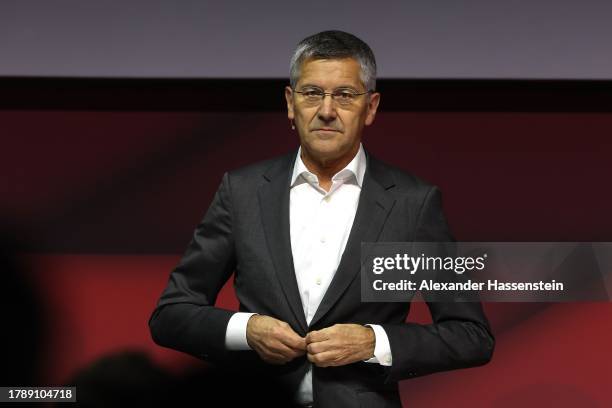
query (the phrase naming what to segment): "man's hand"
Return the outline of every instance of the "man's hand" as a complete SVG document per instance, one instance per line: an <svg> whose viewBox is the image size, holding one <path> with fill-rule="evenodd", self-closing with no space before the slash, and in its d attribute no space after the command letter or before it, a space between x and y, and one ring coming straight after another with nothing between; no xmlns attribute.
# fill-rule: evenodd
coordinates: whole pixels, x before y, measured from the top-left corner
<svg viewBox="0 0 612 408"><path fill-rule="evenodd" d="M307 346L307 358L318 367L339 366L366 360L374 356L375 336L373 329L369 327L356 324L338 324L321 330L309 332L305 338Z"/></svg>
<svg viewBox="0 0 612 408"><path fill-rule="evenodd" d="M252 315L247 324L247 341L250 347L255 350L258 354L265 362L273 364L284 364L299 356L304 355L306 347L305 338L301 337L285 322L268 316L260 315Z"/></svg>

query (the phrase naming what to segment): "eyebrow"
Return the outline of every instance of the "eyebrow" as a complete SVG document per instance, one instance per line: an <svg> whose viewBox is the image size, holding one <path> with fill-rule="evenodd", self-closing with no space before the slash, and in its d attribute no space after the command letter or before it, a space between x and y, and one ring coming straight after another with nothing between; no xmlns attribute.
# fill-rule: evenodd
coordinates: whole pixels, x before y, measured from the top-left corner
<svg viewBox="0 0 612 408"><path fill-rule="evenodd" d="M341 85L334 88L335 89L344 89L346 88L351 89L356 91L358 90L357 87L356 87L352 85ZM315 88L324 89L324 88L318 85L312 84L304 84L303 83L302 88L312 87Z"/></svg>

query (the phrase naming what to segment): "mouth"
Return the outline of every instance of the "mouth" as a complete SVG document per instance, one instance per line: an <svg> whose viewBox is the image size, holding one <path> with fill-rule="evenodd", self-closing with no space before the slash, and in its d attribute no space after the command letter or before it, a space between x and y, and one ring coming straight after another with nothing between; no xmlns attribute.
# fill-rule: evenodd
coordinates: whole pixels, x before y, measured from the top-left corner
<svg viewBox="0 0 612 408"><path fill-rule="evenodd" d="M317 128L319 129L314 129L314 131L321 132L330 133L335 132L339 132L339 130L330 128Z"/></svg>

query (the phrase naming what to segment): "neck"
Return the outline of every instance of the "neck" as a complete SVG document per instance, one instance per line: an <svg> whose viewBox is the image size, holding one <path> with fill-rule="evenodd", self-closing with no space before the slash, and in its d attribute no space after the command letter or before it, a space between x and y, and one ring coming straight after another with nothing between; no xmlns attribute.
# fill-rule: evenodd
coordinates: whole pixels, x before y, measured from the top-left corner
<svg viewBox="0 0 612 408"><path fill-rule="evenodd" d="M348 153L340 157L335 159L318 158L309 154L307 150L302 147L301 152L301 159L309 171L316 175L322 188L328 192L331 187L332 182L331 180L333 176L348 165L353 159L359 151L359 143Z"/></svg>

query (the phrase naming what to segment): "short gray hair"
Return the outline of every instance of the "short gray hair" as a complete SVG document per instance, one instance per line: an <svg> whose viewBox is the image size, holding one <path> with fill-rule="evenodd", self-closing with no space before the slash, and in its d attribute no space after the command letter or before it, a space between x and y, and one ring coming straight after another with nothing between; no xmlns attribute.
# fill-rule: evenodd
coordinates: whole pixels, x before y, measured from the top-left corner
<svg viewBox="0 0 612 408"><path fill-rule="evenodd" d="M364 41L353 35L342 31L332 30L321 32L308 37L299 42L294 52L290 62L290 85L294 89L299 79L301 66L303 62L309 59L330 59L353 58L358 62L361 68L360 77L367 91L374 91L376 88L376 63L374 55L371 49Z"/></svg>

